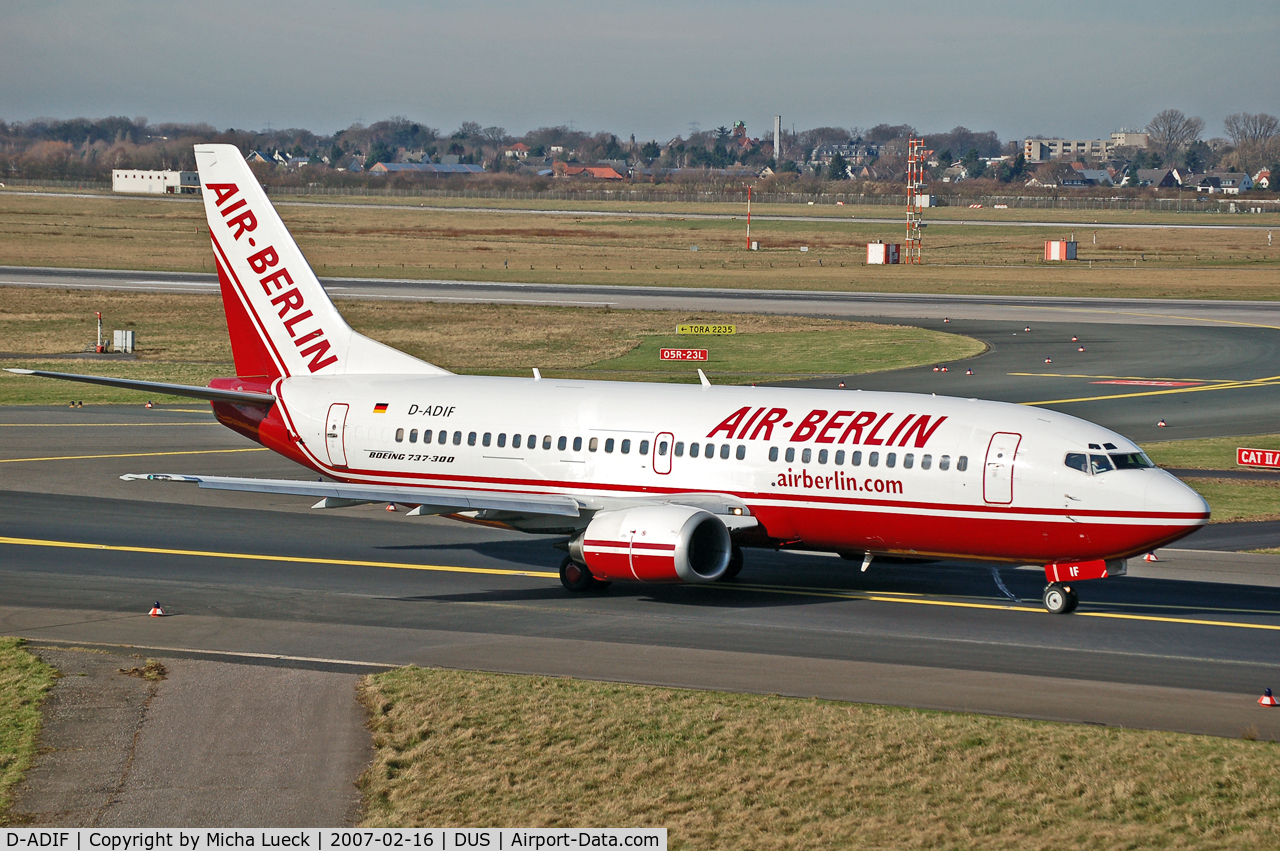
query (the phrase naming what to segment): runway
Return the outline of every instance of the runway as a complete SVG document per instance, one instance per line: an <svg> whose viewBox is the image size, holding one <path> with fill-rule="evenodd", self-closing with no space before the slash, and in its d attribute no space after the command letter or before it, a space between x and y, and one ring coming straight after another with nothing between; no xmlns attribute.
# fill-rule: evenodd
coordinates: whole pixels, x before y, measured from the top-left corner
<svg viewBox="0 0 1280 851"><path fill-rule="evenodd" d="M1087 583L1077 615L1053 618L1040 610L1043 570L1002 569L1002 581L1025 605L1006 599L982 565L873 566L865 575L837 557L751 550L739 581L713 586L613 586L605 595L568 595L554 576L561 555L547 539L386 512L379 506L312 512L308 500L200 491L183 485L118 481L126 471L297 477L309 474L218 426L201 404L171 408L0 408L0 515L3 519L0 632L48 641L135 646L253 663L357 671L410 663L808 696L1236 736L1252 725L1265 737L1280 738L1280 714L1260 713L1254 701L1264 686L1280 686L1280 559L1223 551L1280 543L1278 524L1247 524L1246 539L1221 526L1203 531L1211 549L1196 551L1197 535L1126 577ZM1223 303L1113 303L1106 300L994 300L814 293L671 292L641 288L542 288L539 297L608 300L624 308L705 300L717 309L758 310L898 321L972 334L988 342L989 352L967 364L847 377L848 388L911 390L1035 403L1092 419L1141 440L1275 431L1278 306ZM208 277L9 270L0 279L37 285L210 289ZM362 281L350 295L381 298L514 297L511 285ZM158 621L144 615L157 598L176 616ZM1121 307L1133 315L1127 324L1106 312ZM1108 382L1164 380L1176 386ZM811 383L835 387L836 376Z"/></svg>

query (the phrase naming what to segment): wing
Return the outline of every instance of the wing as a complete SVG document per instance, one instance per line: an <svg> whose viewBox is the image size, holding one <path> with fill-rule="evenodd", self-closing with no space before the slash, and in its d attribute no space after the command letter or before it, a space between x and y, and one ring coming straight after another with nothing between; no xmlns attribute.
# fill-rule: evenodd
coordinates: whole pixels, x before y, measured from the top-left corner
<svg viewBox="0 0 1280 851"><path fill-rule="evenodd" d="M6 368L8 372L21 375L28 375L116 387L147 392L161 393L199 399L268 408L275 403L275 396L269 393L224 389L100 376L84 375L15 368Z"/></svg>

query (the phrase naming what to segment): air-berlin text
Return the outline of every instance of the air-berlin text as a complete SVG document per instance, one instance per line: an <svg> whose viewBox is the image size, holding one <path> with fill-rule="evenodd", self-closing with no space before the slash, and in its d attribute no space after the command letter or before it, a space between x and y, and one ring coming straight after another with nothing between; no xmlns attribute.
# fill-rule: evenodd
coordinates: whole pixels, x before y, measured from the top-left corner
<svg viewBox="0 0 1280 851"><path fill-rule="evenodd" d="M304 358L309 358L308 367L312 374L338 361L338 357L330 352L331 346L323 329L317 326L312 311L306 308L303 294L296 286L287 268L280 264L280 258L275 248L269 245L249 255L246 259L254 273L260 276L259 283L276 308L282 325ZM232 183L206 184L206 190L215 193L215 203L236 241L256 230L258 222L252 210L248 208L246 199L240 195L237 185ZM252 236L246 238L251 247L257 247Z"/></svg>
<svg viewBox="0 0 1280 851"><path fill-rule="evenodd" d="M832 411L817 409L791 419L786 408L752 407L739 408L708 433L707 438L722 432L728 439L772 441L775 425L781 433L791 429L788 442L796 443L811 441L821 444L851 444L875 446L891 446L924 448L934 433L948 417L888 412L842 410Z"/></svg>

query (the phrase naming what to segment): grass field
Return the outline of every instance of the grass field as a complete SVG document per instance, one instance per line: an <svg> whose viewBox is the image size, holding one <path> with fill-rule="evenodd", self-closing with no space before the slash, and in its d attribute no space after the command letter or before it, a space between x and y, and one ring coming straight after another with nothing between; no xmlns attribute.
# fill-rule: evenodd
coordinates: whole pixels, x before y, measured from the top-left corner
<svg viewBox="0 0 1280 851"><path fill-rule="evenodd" d="M554 283L958 293L1272 299L1280 293L1280 243L1268 247L1266 230L1172 230L1161 227L1097 231L1076 228L1081 262L1048 264L1041 261L1044 239L1069 237L1073 227L939 227L927 233L925 267L868 267L863 264L867 240L902 241L899 225L848 220L755 222L751 233L764 249L755 253L745 249L745 222L686 218L677 210L653 219L520 212L476 212L441 206L281 201L280 214L321 276L436 278ZM34 196L0 192L0 264L196 271L213 269L202 206L190 201L112 197ZM896 208L861 208L880 216L897 217ZM1229 217L1232 224L1256 222L1260 217Z"/></svg>
<svg viewBox="0 0 1280 851"><path fill-rule="evenodd" d="M362 779L368 826L569 826L590 825L667 827L671 848L706 849L885 848L1264 848L1280 830L1280 775L1270 769L1280 752L1275 744L774 697L679 690L581 681L407 668L373 676L362 685L377 755Z"/></svg>
<svg viewBox="0 0 1280 851"><path fill-rule="evenodd" d="M357 331L457 372L528 375L534 366L550 376L696 383L695 365L658 361L659 346L708 348L710 360L700 365L720 383L746 383L820 374L853 374L970 357L983 351L982 344L970 338L907 327L776 316L518 306L341 300L338 307ZM220 300L217 296L50 290L0 286L0 340L5 351L4 366L109 375L197 385L235 373ZM0 373L0 404L66 404L70 399L92 403L145 401L147 394ZM96 338L96 310L102 310L111 327L129 328L138 334L137 361L41 359L47 355L81 351ZM683 321L737 324L738 335L723 337L675 337L675 326Z"/></svg>
<svg viewBox="0 0 1280 851"><path fill-rule="evenodd" d="M9 824L8 810L12 803L12 790L30 768L35 755L41 723L40 707L56 676L53 669L25 650L21 639L0 638L0 826Z"/></svg>
<svg viewBox="0 0 1280 851"><path fill-rule="evenodd" d="M1212 511L1212 523L1273 520L1280 519L1280 483L1273 482L1226 479L1207 473L1203 476L1189 477L1184 481L1209 501ZM1157 465L1176 469L1225 470L1242 469L1236 465L1236 448L1242 446L1261 449L1280 449L1280 434L1158 442L1143 446L1146 452Z"/></svg>

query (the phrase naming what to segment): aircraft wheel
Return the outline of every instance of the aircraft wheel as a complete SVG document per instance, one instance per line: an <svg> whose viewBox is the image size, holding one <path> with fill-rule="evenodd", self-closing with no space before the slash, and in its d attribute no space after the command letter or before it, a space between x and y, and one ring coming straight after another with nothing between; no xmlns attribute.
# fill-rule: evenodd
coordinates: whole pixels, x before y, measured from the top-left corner
<svg viewBox="0 0 1280 851"><path fill-rule="evenodd" d="M744 560L742 549L735 545L732 548L728 565L726 570L719 579L719 581L725 581L730 580L738 576L743 568Z"/></svg>
<svg viewBox="0 0 1280 851"><path fill-rule="evenodd" d="M1062 614L1069 613L1075 609L1078 604L1078 596L1073 588L1057 583L1052 583L1045 587L1043 595L1043 603L1048 612L1055 614Z"/></svg>
<svg viewBox="0 0 1280 851"><path fill-rule="evenodd" d="M578 563L570 557L566 556L560 567L559 573L562 584L567 590L575 592L584 592L607 587L610 583L598 581L594 578L587 567Z"/></svg>

